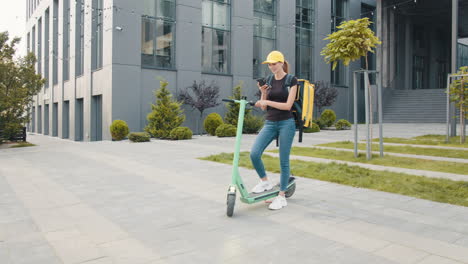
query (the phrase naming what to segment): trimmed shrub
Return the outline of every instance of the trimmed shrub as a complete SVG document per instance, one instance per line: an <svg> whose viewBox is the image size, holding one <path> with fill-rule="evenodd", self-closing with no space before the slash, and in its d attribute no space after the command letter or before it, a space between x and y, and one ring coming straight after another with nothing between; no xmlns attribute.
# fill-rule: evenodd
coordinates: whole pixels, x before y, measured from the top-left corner
<svg viewBox="0 0 468 264"><path fill-rule="evenodd" d="M211 113L205 118L204 123L204 127L205 129L210 135L215 136L216 130L218 127L224 123L222 117L217 113Z"/></svg>
<svg viewBox="0 0 468 264"><path fill-rule="evenodd" d="M322 129L326 127L325 123L319 118L320 119L314 120L313 119L313 123L314 123L318 125L320 129Z"/></svg>
<svg viewBox="0 0 468 264"><path fill-rule="evenodd" d="M250 114L244 117L243 133L249 134L253 134L258 132L263 126L264 121L262 117L257 116Z"/></svg>
<svg viewBox="0 0 468 264"><path fill-rule="evenodd" d="M343 130L350 129L351 127L351 123L348 121L344 119L339 119L341 120L338 120L335 124L336 129L339 130Z"/></svg>
<svg viewBox="0 0 468 264"><path fill-rule="evenodd" d="M176 128L182 124L185 120L185 116L181 107L181 103L178 102L172 99L172 95L168 88L168 82L162 79L160 81L160 88L154 92L156 99L156 103L151 105L152 111L147 114L148 125L146 126L144 130L154 137L159 138L165 139L170 138L170 133L172 129Z"/></svg>
<svg viewBox="0 0 468 264"><path fill-rule="evenodd" d="M237 128L234 126L230 124L221 124L216 130L216 136L221 137L232 137L236 136L236 134Z"/></svg>
<svg viewBox="0 0 468 264"><path fill-rule="evenodd" d="M112 139L119 141L124 139L129 134L129 130L128 126L126 122L122 120L114 120L110 127L110 131L112 136Z"/></svg>
<svg viewBox="0 0 468 264"><path fill-rule="evenodd" d="M237 127L238 118L239 114L240 104L236 103L228 102L230 103L226 103L227 111L225 117L224 116L225 123L235 125L233 126ZM228 98L230 99L241 100L242 96L242 91L243 83L241 80L238 85L233 88L233 95ZM252 110L252 109L247 107L246 106L244 118L250 115Z"/></svg>
<svg viewBox="0 0 468 264"><path fill-rule="evenodd" d="M150 134L146 132L133 132L128 135L129 140L133 142L149 142L150 140Z"/></svg>
<svg viewBox="0 0 468 264"><path fill-rule="evenodd" d="M178 128L174 128L170 133L170 138L174 140L180 140L191 139L193 134L193 133L191 129L187 127L176 127Z"/></svg>
<svg viewBox="0 0 468 264"><path fill-rule="evenodd" d="M320 132L320 128L319 125L318 125L315 123L311 123L311 126L304 129L304 133L311 133Z"/></svg>
<svg viewBox="0 0 468 264"><path fill-rule="evenodd" d="M326 109L321 115L320 119L326 127L330 127L331 126L335 123L336 119L336 115L334 111L329 109Z"/></svg>

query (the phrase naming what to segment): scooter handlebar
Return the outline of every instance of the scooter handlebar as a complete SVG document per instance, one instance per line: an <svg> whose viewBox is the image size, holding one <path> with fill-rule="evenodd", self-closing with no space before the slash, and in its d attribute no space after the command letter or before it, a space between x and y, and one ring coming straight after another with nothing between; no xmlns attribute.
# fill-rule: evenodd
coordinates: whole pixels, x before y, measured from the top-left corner
<svg viewBox="0 0 468 264"><path fill-rule="evenodd" d="M222 99L222 101L227 102L235 103L236 101L237 100L229 99ZM251 101L249 101L246 103L252 106L256 105L255 104L255 102Z"/></svg>

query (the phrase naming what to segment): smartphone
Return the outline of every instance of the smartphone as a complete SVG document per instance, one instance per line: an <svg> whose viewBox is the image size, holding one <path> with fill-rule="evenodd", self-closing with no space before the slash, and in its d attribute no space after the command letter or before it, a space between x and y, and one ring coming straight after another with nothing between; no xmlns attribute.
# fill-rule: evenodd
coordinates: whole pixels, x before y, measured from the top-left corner
<svg viewBox="0 0 468 264"><path fill-rule="evenodd" d="M257 83L258 82L260 86L262 86L266 84L266 80L263 78L259 78L261 79L257 79Z"/></svg>

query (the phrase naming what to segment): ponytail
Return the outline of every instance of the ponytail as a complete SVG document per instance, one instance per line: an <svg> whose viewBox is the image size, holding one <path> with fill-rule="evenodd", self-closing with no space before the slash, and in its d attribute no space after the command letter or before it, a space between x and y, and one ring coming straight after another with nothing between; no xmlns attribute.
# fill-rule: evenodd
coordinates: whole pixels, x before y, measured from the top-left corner
<svg viewBox="0 0 468 264"><path fill-rule="evenodd" d="M289 72L289 64L285 59L283 66L283 68L284 72L288 74Z"/></svg>

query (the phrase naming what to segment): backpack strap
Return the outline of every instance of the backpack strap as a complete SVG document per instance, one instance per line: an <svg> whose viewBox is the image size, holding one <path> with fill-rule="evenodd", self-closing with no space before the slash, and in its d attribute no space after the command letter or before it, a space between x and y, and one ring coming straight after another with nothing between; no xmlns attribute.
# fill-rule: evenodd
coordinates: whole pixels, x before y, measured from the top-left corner
<svg viewBox="0 0 468 264"><path fill-rule="evenodd" d="M272 74L270 74L266 79L266 84L268 84L271 88L271 83L273 79L274 75Z"/></svg>
<svg viewBox="0 0 468 264"><path fill-rule="evenodd" d="M289 92L291 87L291 83L294 76L292 74L288 74L287 73L286 78L284 85L285 87L288 91Z"/></svg>
<svg viewBox="0 0 468 264"><path fill-rule="evenodd" d="M285 84L284 82L284 87L288 89L288 93L291 85L292 80L294 77L295 76L291 74L287 74L286 77ZM270 75L266 78L266 83L271 86L271 83L273 79L274 75L272 74Z"/></svg>

